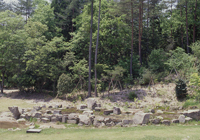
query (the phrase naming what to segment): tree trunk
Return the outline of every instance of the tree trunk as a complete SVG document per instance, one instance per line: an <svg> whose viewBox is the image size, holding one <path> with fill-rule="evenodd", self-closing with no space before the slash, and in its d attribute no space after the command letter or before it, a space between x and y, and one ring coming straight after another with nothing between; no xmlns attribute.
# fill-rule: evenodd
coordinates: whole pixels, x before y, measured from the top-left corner
<svg viewBox="0 0 200 140"><path fill-rule="evenodd" d="M172 23L171 25L171 43L172 41ZM172 0L171 1L171 18L172 16Z"/></svg>
<svg viewBox="0 0 200 140"><path fill-rule="evenodd" d="M3 95L4 85L4 78L5 72L3 70L2 75L2 79L1 88L1 92Z"/></svg>
<svg viewBox="0 0 200 140"><path fill-rule="evenodd" d="M91 2L91 21L90 34L90 38L89 53L89 73L88 88L88 97L91 97L91 58L92 44L92 32L93 18L93 0Z"/></svg>
<svg viewBox="0 0 200 140"><path fill-rule="evenodd" d="M195 33L196 27L195 26L197 25L195 25L197 17L196 13L197 7L197 0L196 0L195 5L195 10L194 15L195 13L194 20L195 22L193 26L193 44L195 41Z"/></svg>
<svg viewBox="0 0 200 140"><path fill-rule="evenodd" d="M140 67L142 64L142 59L141 48L141 44L142 30L142 11L143 7L142 9L143 5L143 0L142 1L142 3L140 3L139 8L139 53Z"/></svg>
<svg viewBox="0 0 200 140"><path fill-rule="evenodd" d="M73 34L73 20L72 23L71 31ZM73 7L73 12L72 16L74 16L74 9ZM71 40L73 37L74 36L71 36Z"/></svg>
<svg viewBox="0 0 200 140"><path fill-rule="evenodd" d="M53 86L53 95L56 95L56 81L54 79Z"/></svg>
<svg viewBox="0 0 200 140"><path fill-rule="evenodd" d="M99 13L98 17L99 15L98 20L98 27L97 38L96 45L95 58L95 96L97 97L98 96L97 91L97 73L96 69L97 61L98 47L99 37L99 33L100 19L100 12L101 4L101 0L99 0Z"/></svg>
<svg viewBox="0 0 200 140"><path fill-rule="evenodd" d="M187 53L189 53L189 44L188 31L188 24L187 11L187 0L186 1L186 9L185 7L186 13L186 31L187 45Z"/></svg>
<svg viewBox="0 0 200 140"><path fill-rule="evenodd" d="M181 25L181 45L184 50L183 41L183 25ZM182 6L181 8L181 20L182 18Z"/></svg>
<svg viewBox="0 0 200 140"><path fill-rule="evenodd" d="M130 67L130 77L132 77L132 66L133 52L133 1L131 1L131 18L132 32L131 45L131 54Z"/></svg>

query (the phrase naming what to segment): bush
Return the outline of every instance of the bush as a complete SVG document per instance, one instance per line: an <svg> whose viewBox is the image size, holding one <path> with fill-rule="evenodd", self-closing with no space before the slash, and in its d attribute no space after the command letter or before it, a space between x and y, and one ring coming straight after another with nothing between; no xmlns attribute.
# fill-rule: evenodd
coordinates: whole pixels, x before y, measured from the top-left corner
<svg viewBox="0 0 200 140"><path fill-rule="evenodd" d="M135 100L133 99L137 98L137 94L133 91L134 92L130 92L128 96L129 101L130 100Z"/></svg>
<svg viewBox="0 0 200 140"><path fill-rule="evenodd" d="M178 100L181 100L186 98L187 96L187 87L186 82L181 79L180 78L177 82L176 80L176 89L175 87L176 92L176 96Z"/></svg>
<svg viewBox="0 0 200 140"><path fill-rule="evenodd" d="M59 78L57 86L58 90L58 94L61 95L67 93L69 93L73 91L73 81L70 75L69 74L65 75L67 74L62 74Z"/></svg>
<svg viewBox="0 0 200 140"><path fill-rule="evenodd" d="M200 103L195 100L189 99L190 100L186 100L183 106L183 108L187 108L192 106L196 106L199 105L199 104Z"/></svg>

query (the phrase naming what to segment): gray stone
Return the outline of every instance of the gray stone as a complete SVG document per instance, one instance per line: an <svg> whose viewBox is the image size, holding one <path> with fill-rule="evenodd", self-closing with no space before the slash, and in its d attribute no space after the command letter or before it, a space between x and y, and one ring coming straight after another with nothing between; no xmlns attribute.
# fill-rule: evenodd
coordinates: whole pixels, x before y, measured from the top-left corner
<svg viewBox="0 0 200 140"><path fill-rule="evenodd" d="M49 108L54 108L51 106L51 105L47 107Z"/></svg>
<svg viewBox="0 0 200 140"><path fill-rule="evenodd" d="M95 111L101 111L101 108L99 107L95 107Z"/></svg>
<svg viewBox="0 0 200 140"><path fill-rule="evenodd" d="M52 117L51 120L51 122L58 122L60 120L56 117Z"/></svg>
<svg viewBox="0 0 200 140"><path fill-rule="evenodd" d="M111 127L115 126L115 124L112 120L110 123L106 123L106 126Z"/></svg>
<svg viewBox="0 0 200 140"><path fill-rule="evenodd" d="M43 130L41 129L29 129L25 132L28 133L39 133Z"/></svg>
<svg viewBox="0 0 200 140"><path fill-rule="evenodd" d="M50 110L46 110L46 113L48 114L52 114L54 113Z"/></svg>
<svg viewBox="0 0 200 140"><path fill-rule="evenodd" d="M178 119L174 119L170 122L175 123L179 123L179 120Z"/></svg>
<svg viewBox="0 0 200 140"><path fill-rule="evenodd" d="M68 118L68 116L67 115L63 115L62 118L62 123L66 123Z"/></svg>
<svg viewBox="0 0 200 140"><path fill-rule="evenodd" d="M95 109L96 106L97 108L96 99L92 98L88 98L90 99L87 99L87 107L92 110Z"/></svg>
<svg viewBox="0 0 200 140"><path fill-rule="evenodd" d="M98 116L94 118L93 124L96 128L97 127L101 126L101 123L105 121L104 120L105 118L101 116Z"/></svg>
<svg viewBox="0 0 200 140"><path fill-rule="evenodd" d="M55 110L54 109L53 114L61 114L61 110Z"/></svg>
<svg viewBox="0 0 200 140"><path fill-rule="evenodd" d="M113 120L110 118L105 118L104 121L105 123L109 123Z"/></svg>
<svg viewBox="0 0 200 140"><path fill-rule="evenodd" d="M101 104L99 103L95 104L98 106L96 107L101 107Z"/></svg>
<svg viewBox="0 0 200 140"><path fill-rule="evenodd" d="M33 109L35 109L37 111L41 110L43 108L39 106L34 106Z"/></svg>
<svg viewBox="0 0 200 140"><path fill-rule="evenodd" d="M20 124L25 124L26 122L27 121L23 118L19 119L16 121Z"/></svg>
<svg viewBox="0 0 200 140"><path fill-rule="evenodd" d="M157 118L156 118L149 121L153 124L160 124L161 120Z"/></svg>
<svg viewBox="0 0 200 140"><path fill-rule="evenodd" d="M196 110L190 110L183 112L183 116L184 115L191 118L195 120L200 120L200 110L198 109L194 109Z"/></svg>
<svg viewBox="0 0 200 140"><path fill-rule="evenodd" d="M68 115L68 119L71 120L78 120L79 116L79 114L75 113L71 113Z"/></svg>
<svg viewBox="0 0 200 140"><path fill-rule="evenodd" d="M21 113L20 118L26 118L26 115L28 114L22 114Z"/></svg>
<svg viewBox="0 0 200 140"><path fill-rule="evenodd" d="M137 125L139 124L142 125L143 124L147 124L149 122L150 114L151 113L147 113L139 112L135 114L133 118L133 119L134 124L138 124Z"/></svg>
<svg viewBox="0 0 200 140"><path fill-rule="evenodd" d="M53 107L56 108L62 108L62 104L57 104Z"/></svg>
<svg viewBox="0 0 200 140"><path fill-rule="evenodd" d="M15 119L19 119L21 114L20 113L18 107L14 106L12 107L8 107L8 108L11 112L13 115Z"/></svg>
<svg viewBox="0 0 200 140"><path fill-rule="evenodd" d="M92 123L92 119L86 115L79 115L79 123L81 123L85 125L91 125Z"/></svg>
<svg viewBox="0 0 200 140"><path fill-rule="evenodd" d="M35 112L32 116L36 118L41 118L42 117L42 113L40 112Z"/></svg>
<svg viewBox="0 0 200 140"><path fill-rule="evenodd" d="M151 113L155 113L155 110L153 109L150 110Z"/></svg>
<svg viewBox="0 0 200 140"><path fill-rule="evenodd" d="M122 125L129 125L133 124L133 120L123 119L122 121Z"/></svg>
<svg viewBox="0 0 200 140"><path fill-rule="evenodd" d="M186 117L185 120L185 122L188 122L194 120L192 118L188 117Z"/></svg>
<svg viewBox="0 0 200 140"><path fill-rule="evenodd" d="M121 111L120 108L116 107L113 107L113 114L119 115L120 113L121 115Z"/></svg>
<svg viewBox="0 0 200 140"><path fill-rule="evenodd" d="M76 120L67 120L67 123L70 124L78 124L78 121Z"/></svg>
<svg viewBox="0 0 200 140"><path fill-rule="evenodd" d="M48 118L50 121L52 116L51 114L45 114L41 117L44 118Z"/></svg>
<svg viewBox="0 0 200 140"><path fill-rule="evenodd" d="M93 115L93 111L89 110L84 111L82 114L85 115L89 116Z"/></svg>
<svg viewBox="0 0 200 140"><path fill-rule="evenodd" d="M82 110L88 107L86 106L88 105L82 104L81 104L77 106L77 110Z"/></svg>
<svg viewBox="0 0 200 140"><path fill-rule="evenodd" d="M47 118L43 118L42 117L41 122L45 123L49 123L50 121L51 120Z"/></svg>
<svg viewBox="0 0 200 140"><path fill-rule="evenodd" d="M108 114L113 113L113 110L105 110L104 113L104 115L110 115Z"/></svg>
<svg viewBox="0 0 200 140"><path fill-rule="evenodd" d="M159 114L163 114L163 111L161 110L157 110L157 112L155 113Z"/></svg>
<svg viewBox="0 0 200 140"><path fill-rule="evenodd" d="M179 121L179 123L185 123L185 116L184 115L180 115L178 119Z"/></svg>
<svg viewBox="0 0 200 140"><path fill-rule="evenodd" d="M163 119L162 124L166 125L170 125L170 121L168 120L164 120Z"/></svg>

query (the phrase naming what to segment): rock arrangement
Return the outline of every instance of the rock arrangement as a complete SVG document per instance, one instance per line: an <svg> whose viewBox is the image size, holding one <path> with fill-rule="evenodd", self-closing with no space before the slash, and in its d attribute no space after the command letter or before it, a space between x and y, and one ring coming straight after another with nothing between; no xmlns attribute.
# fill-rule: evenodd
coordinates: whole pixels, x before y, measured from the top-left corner
<svg viewBox="0 0 200 140"><path fill-rule="evenodd" d="M149 123L152 124L160 124L169 125L172 123L182 123L182 124L192 120L200 120L200 110L198 109L194 110L190 110L182 112L178 118L179 119L165 120L164 120L162 116L157 116L152 119L152 114L156 112L152 108L149 113L145 113L141 111L136 112L132 118L127 119L121 115L123 119L114 118L113 116L118 116L123 113L119 107L113 107L113 109L109 110L105 110L103 111L103 115L94 115L94 111L96 112L101 111L101 104L96 102L95 98L90 98L88 99L87 100L87 104L81 104L76 107L76 110L83 112L81 113L63 113L62 110L65 109L75 109L75 107L74 107L69 106L64 108L62 105L48 106L47 108L46 105L33 107L33 109L24 109L20 112L18 108L19 107L8 107L11 112L13 113L13 118L17 119L18 123L24 123L27 121L31 121L31 119L35 119L39 122L47 123L52 122L59 122L71 124L77 124L80 126L88 126L92 125L96 127L101 127L108 126L106 127L120 126L124 127L132 125L132 126L139 125L144 125ZM162 114L163 112L164 111L158 110L157 111L158 114Z"/></svg>

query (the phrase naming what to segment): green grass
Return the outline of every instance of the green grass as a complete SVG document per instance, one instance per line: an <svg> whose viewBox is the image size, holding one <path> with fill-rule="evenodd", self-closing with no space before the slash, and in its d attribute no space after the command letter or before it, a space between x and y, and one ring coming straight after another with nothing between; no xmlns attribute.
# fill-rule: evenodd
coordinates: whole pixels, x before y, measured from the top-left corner
<svg viewBox="0 0 200 140"><path fill-rule="evenodd" d="M3 98L0 98L0 104L1 108L0 106L0 112L6 111L10 111L8 109L8 107L14 106L17 106L21 108L31 108L35 105L33 104L26 103L26 100L18 99Z"/></svg>
<svg viewBox="0 0 200 140"><path fill-rule="evenodd" d="M196 140L200 138L200 126L194 126L147 126L143 127L139 126L137 127L123 128L105 128L101 129L93 128L87 128L71 127L64 129L46 129L42 130L42 132L38 134L27 134L25 130L18 131L14 132L10 132L10 131L4 129L0 129L0 136L2 140L13 140L20 139L33 140L37 139L42 140L52 140L56 139L63 140L113 140L130 140L134 139L147 140L180 140L186 138L190 139L191 140Z"/></svg>
<svg viewBox="0 0 200 140"><path fill-rule="evenodd" d="M187 99L183 105L183 108L186 108L194 106L200 107L200 103L195 100L189 99L188 101Z"/></svg>

